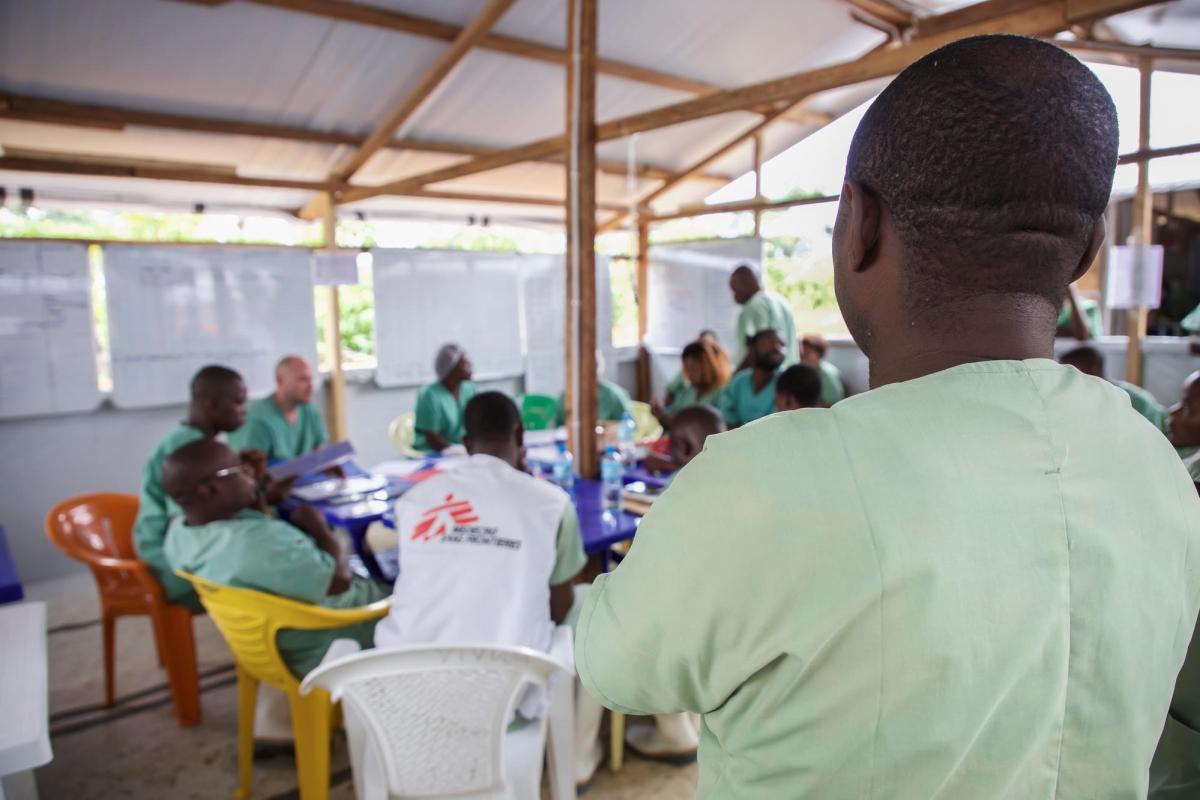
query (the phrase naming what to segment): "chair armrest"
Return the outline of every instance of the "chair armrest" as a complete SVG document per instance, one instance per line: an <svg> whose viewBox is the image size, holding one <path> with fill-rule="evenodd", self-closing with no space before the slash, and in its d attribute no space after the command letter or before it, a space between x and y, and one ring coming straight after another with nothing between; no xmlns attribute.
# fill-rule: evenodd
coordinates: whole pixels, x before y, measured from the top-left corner
<svg viewBox="0 0 1200 800"><path fill-rule="evenodd" d="M574 664L573 641L572 629L566 625L557 625L554 630L548 654L550 658L559 663L571 675L575 674Z"/></svg>
<svg viewBox="0 0 1200 800"><path fill-rule="evenodd" d="M287 601L291 607L285 614L277 610L271 614L272 622L276 627L300 630L317 630L341 627L383 618L387 616L391 603L391 596L367 605L343 609L336 609L294 601Z"/></svg>

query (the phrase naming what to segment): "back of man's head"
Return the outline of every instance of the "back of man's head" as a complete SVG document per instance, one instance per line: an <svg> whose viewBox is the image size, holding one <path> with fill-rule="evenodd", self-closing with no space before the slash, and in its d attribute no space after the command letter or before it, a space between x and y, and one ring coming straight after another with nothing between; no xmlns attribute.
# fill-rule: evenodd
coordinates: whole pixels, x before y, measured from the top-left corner
<svg viewBox="0 0 1200 800"><path fill-rule="evenodd" d="M464 432L464 443L469 453L484 452L508 460L515 466L520 454L520 437L523 432L523 426L519 410L511 398L499 391L485 391L474 396L467 404L463 414Z"/></svg>
<svg viewBox="0 0 1200 800"><path fill-rule="evenodd" d="M229 368L218 365L209 365L202 368L195 373L190 384L190 395L193 400L208 400L217 398L227 391L231 391L242 383L242 379L239 373Z"/></svg>
<svg viewBox="0 0 1200 800"><path fill-rule="evenodd" d="M1108 202L1117 156L1118 128L1114 103L1096 76L1074 57L1046 42L1014 36L982 36L957 41L929 54L903 71L872 104L855 134L848 157L847 179L859 182L879 198L891 214L903 249L907 305L928 308L983 294L1017 294L1043 298L1056 306L1090 243L1096 224Z"/></svg>
<svg viewBox="0 0 1200 800"><path fill-rule="evenodd" d="M199 502L196 492L198 485L223 467L233 453L228 446L214 439L204 438L183 445L170 453L164 460L162 467L162 486L169 496L185 510Z"/></svg>
<svg viewBox="0 0 1200 800"><path fill-rule="evenodd" d="M776 381L775 390L777 410L790 410L815 407L819 404L822 386L821 374L817 368L808 364L798 363L789 367L780 374Z"/></svg>
<svg viewBox="0 0 1200 800"><path fill-rule="evenodd" d="M1104 377L1104 360L1102 355L1096 348L1085 345L1073 349L1062 355L1059 359L1060 363L1074 367L1085 374L1097 377Z"/></svg>
<svg viewBox="0 0 1200 800"><path fill-rule="evenodd" d="M708 436L724 432L726 428L725 422L719 411L710 405L700 404L687 407L676 413L671 421L669 448L672 459L679 468L684 467L700 453Z"/></svg>

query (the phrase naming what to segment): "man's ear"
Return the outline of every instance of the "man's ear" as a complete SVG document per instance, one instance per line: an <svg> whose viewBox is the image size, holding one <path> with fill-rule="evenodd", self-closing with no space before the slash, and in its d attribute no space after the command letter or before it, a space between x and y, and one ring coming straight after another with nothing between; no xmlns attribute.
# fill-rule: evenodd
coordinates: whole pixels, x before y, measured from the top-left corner
<svg viewBox="0 0 1200 800"><path fill-rule="evenodd" d="M1086 249L1071 277L1070 281L1074 283L1086 273L1095 260L1100 249L1103 245L1106 237L1106 222L1103 214L1097 220L1093 228L1091 236Z"/></svg>
<svg viewBox="0 0 1200 800"><path fill-rule="evenodd" d="M857 181L848 180L843 184L841 202L844 227L841 244L846 265L854 272L864 271L874 263L874 255L879 239L881 223L881 206L878 198L869 188Z"/></svg>

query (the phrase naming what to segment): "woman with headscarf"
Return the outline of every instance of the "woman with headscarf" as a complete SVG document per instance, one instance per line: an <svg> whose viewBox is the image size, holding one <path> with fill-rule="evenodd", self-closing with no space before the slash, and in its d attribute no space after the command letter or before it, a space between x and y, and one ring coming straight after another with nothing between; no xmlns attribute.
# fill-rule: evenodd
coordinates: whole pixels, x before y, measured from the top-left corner
<svg viewBox="0 0 1200 800"><path fill-rule="evenodd" d="M459 345L451 343L440 347L435 360L435 373L438 380L422 388L418 394L414 424L415 432L414 447L421 451L443 450L453 444L461 443L463 434L462 412L466 405L477 392L475 384L471 381L472 365L465 351Z"/></svg>

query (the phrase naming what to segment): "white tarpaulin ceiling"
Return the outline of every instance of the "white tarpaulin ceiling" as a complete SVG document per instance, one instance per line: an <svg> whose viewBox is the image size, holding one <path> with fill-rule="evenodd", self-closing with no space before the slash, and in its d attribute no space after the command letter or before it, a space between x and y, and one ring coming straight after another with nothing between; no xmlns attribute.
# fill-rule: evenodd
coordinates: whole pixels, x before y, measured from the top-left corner
<svg viewBox="0 0 1200 800"><path fill-rule="evenodd" d="M103 158L115 163L152 161L252 178L321 182L352 148L348 145L188 131L142 125L83 126L7 113L4 95L365 136L407 95L448 42L403 32L245 0L0 0L0 144L6 155ZM841 0L603 0L599 13L599 56L720 88L731 88L855 59L886 41L886 34L852 17L854 4ZM397 136L457 146L504 149L562 133L564 126L564 70L563 65L476 47L402 127ZM0 184L12 194L26 186L47 200L184 209L200 203L211 209L298 210L314 196L309 189L235 186L192 182L0 171ZM630 180L617 169L625 163L682 171L761 119L756 113L736 111L600 144L599 157L612 161L597 183L602 219L657 185L655 179ZM1200 40L1200 0L1179 0L1112 18L1095 34L1139 44L1194 48ZM342 213L438 215L561 220L562 208L549 203L501 204L478 200L382 196L347 206ZM477 195L513 194L545 201L561 201L565 179L561 165L524 163L431 185L429 190ZM815 95L793 119L778 119L765 131L763 157L774 156L878 91L879 81ZM599 122L692 98L694 93L601 73L598 80L597 117ZM564 0L519 0L500 19L492 32L562 49L565 38ZM470 155L383 148L354 179L364 185L380 184L462 161ZM707 168L705 178L685 181L656 201L660 209L698 201L754 165L749 141ZM365 5L459 26L467 25L484 6L484 0L373 0ZM895 3L927 16L970 4L958 0Z"/></svg>

